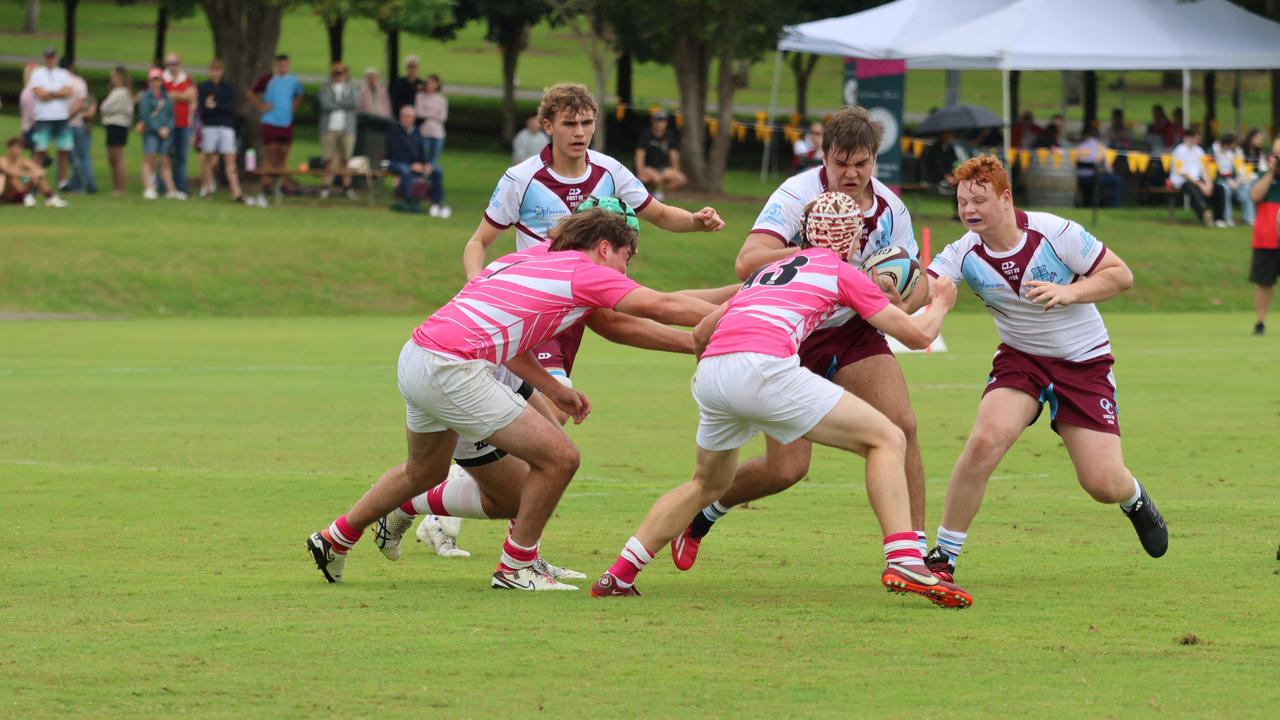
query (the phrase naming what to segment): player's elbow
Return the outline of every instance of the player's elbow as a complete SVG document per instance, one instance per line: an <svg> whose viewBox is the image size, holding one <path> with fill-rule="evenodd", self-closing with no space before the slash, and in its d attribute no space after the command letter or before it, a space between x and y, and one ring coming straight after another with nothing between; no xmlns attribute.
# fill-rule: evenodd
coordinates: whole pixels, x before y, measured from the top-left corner
<svg viewBox="0 0 1280 720"><path fill-rule="evenodd" d="M1125 292L1132 288L1134 283L1134 277L1132 271L1126 266L1121 266L1117 271L1118 292Z"/></svg>
<svg viewBox="0 0 1280 720"><path fill-rule="evenodd" d="M928 348L934 339L922 330L913 326L912 328L896 338L905 345L910 350L924 350Z"/></svg>
<svg viewBox="0 0 1280 720"><path fill-rule="evenodd" d="M757 268L758 262L752 257L752 253L750 253L744 249L736 258L734 265L735 272L740 280L744 280Z"/></svg>

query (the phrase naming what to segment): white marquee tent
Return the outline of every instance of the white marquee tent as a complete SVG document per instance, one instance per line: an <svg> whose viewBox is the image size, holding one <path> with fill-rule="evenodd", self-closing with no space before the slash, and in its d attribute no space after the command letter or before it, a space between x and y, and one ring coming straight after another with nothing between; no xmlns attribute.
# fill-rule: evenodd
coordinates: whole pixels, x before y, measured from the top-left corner
<svg viewBox="0 0 1280 720"><path fill-rule="evenodd" d="M1191 69L1215 70L1280 68L1280 24L1248 12L1226 0L1072 0L974 0L970 3L942 0L898 0L885 6L847 16L806 23L786 28L779 42L770 111L776 108L776 93L782 51L905 60L911 68L1002 70L1004 77L1005 148L1010 123L1009 72L1015 70L1183 70L1183 117L1188 117Z"/></svg>

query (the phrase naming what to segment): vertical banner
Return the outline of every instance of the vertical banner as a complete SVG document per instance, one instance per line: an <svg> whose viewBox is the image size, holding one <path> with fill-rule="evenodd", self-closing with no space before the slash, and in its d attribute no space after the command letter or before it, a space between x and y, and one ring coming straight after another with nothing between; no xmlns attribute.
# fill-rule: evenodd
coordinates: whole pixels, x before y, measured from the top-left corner
<svg viewBox="0 0 1280 720"><path fill-rule="evenodd" d="M900 145L904 100L906 62L897 60L877 60L846 58L844 69L843 102L847 105L860 104L868 110L873 120L882 126L884 133L877 159L877 178L886 184L895 185L900 182L901 174L902 151Z"/></svg>

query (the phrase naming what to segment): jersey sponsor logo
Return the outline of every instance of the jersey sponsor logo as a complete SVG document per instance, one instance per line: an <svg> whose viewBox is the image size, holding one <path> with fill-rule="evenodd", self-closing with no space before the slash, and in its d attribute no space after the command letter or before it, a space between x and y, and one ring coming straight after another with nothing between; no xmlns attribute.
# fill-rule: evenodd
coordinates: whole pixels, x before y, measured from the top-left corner
<svg viewBox="0 0 1280 720"><path fill-rule="evenodd" d="M534 216L539 219L544 220L562 215L568 214L566 210L559 208L549 207L541 205L536 205L531 210Z"/></svg>
<svg viewBox="0 0 1280 720"><path fill-rule="evenodd" d="M541 352L537 354L537 360L541 361L544 360L548 360L552 358L552 354L547 352Z"/></svg>
<svg viewBox="0 0 1280 720"><path fill-rule="evenodd" d="M1002 273L1011 281L1016 281L1020 279L1021 274L1021 270L1018 266L1017 262L1012 260L1002 262L1000 268Z"/></svg>
<svg viewBox="0 0 1280 720"><path fill-rule="evenodd" d="M1048 270L1046 266L1042 265L1038 265L1031 269L1031 275L1033 280L1054 283L1059 281L1058 273Z"/></svg>
<svg viewBox="0 0 1280 720"><path fill-rule="evenodd" d="M1096 237L1087 231L1082 229L1080 232L1081 252L1081 257L1088 257L1092 252L1097 242Z"/></svg>
<svg viewBox="0 0 1280 720"><path fill-rule="evenodd" d="M760 220L777 225L785 225L785 219L783 215L781 203L775 202L769 205L762 214Z"/></svg>

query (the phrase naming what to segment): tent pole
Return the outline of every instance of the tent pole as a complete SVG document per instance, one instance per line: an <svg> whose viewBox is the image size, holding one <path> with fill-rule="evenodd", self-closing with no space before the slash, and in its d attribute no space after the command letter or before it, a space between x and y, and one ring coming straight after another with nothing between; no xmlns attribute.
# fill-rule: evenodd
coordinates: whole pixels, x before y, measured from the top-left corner
<svg viewBox="0 0 1280 720"><path fill-rule="evenodd" d="M1189 69L1182 69L1182 101L1183 121L1184 127L1178 130L1185 130L1186 127L1190 127L1190 107L1191 73Z"/></svg>
<svg viewBox="0 0 1280 720"><path fill-rule="evenodd" d="M777 110L777 98L781 72L783 51L779 48L775 53L775 60L773 77L768 112L765 123L769 126L769 131L766 137L762 159L760 179L762 183L767 181L770 168L773 134L772 124Z"/></svg>
<svg viewBox="0 0 1280 720"><path fill-rule="evenodd" d="M1002 70L1002 102L1003 108L1002 113L1003 125L1003 147L1004 153L1001 160L1010 166L1010 171L1012 164L1008 159L1011 148L1011 118L1010 114L1011 94L1010 72L1006 66Z"/></svg>

